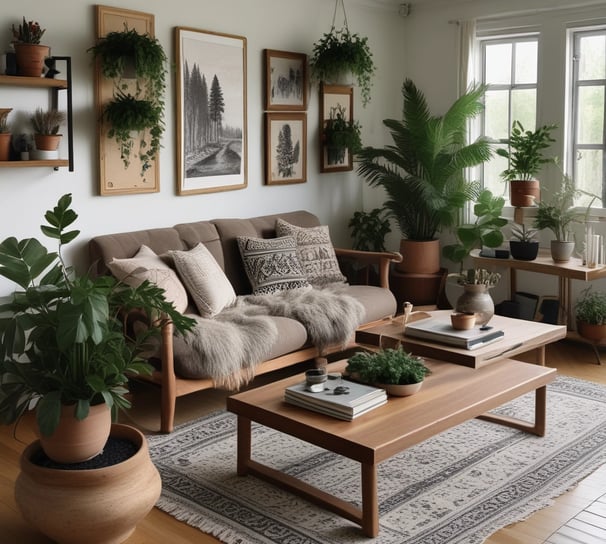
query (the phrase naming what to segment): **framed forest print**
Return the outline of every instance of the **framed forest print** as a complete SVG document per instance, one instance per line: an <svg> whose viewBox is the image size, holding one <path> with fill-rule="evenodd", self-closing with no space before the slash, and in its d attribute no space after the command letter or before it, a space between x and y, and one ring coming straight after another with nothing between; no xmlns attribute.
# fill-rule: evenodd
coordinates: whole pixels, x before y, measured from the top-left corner
<svg viewBox="0 0 606 544"><path fill-rule="evenodd" d="M307 148L307 136L306 113L302 112L282 113L273 113L267 112L265 116L265 169L267 185L278 185L296 183L302 183L306 181Z"/></svg>
<svg viewBox="0 0 606 544"><path fill-rule="evenodd" d="M327 129L336 125L335 120L341 119L350 125L353 121L353 87L345 85L332 85L322 84L320 90L320 125L321 129L320 146L320 171L324 173L328 172L349 171L353 170L353 158L349 149L341 145L327 145L328 135Z"/></svg>
<svg viewBox="0 0 606 544"><path fill-rule="evenodd" d="M265 109L269 111L305 111L307 107L307 55L298 53L265 49L264 54L265 78Z"/></svg>
<svg viewBox="0 0 606 544"><path fill-rule="evenodd" d="M184 195L240 189L247 187L246 41L245 37L210 32L178 26L175 30L177 119L177 167L177 194Z"/></svg>

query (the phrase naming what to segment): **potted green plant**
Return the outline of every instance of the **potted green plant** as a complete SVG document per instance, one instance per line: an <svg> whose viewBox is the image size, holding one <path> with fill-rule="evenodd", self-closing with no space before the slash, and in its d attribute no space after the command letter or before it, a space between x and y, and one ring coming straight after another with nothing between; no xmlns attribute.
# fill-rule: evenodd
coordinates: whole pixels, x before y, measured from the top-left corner
<svg viewBox="0 0 606 544"><path fill-rule="evenodd" d="M44 66L44 59L49 56L50 50L48 46L39 44L46 30L41 27L38 22L32 21L27 21L24 16L22 23L16 27L12 25L13 44L14 46L18 71L19 75L31 77L41 77Z"/></svg>
<svg viewBox="0 0 606 544"><path fill-rule="evenodd" d="M385 215L386 212L384 208L375 208L370 211L355 211L348 224L353 240L353 248L357 250L377 252L382 252L386 251L385 244L385 238L387 234L391 232L390 222Z"/></svg>
<svg viewBox="0 0 606 544"><path fill-rule="evenodd" d="M348 29L347 22L345 17L344 27L337 31L335 25L335 18L334 15L330 31L322 36L322 38L314 43L310 62L311 76L313 80L336 83L349 73L355 78L360 89L361 99L364 107L370 101L371 79L375 71L375 67L371 51L368 44L368 38L352 32ZM335 17L338 4L340 0L336 0L335 8Z"/></svg>
<svg viewBox="0 0 606 544"><path fill-rule="evenodd" d="M430 369L425 365L422 358L409 353L399 347L395 349L382 349L376 352L358 352L348 359L346 373L361 382L373 384L386 389L388 394L399 396L407 396L415 393L420 389L425 377L431 373Z"/></svg>
<svg viewBox="0 0 606 544"><path fill-rule="evenodd" d="M325 123L323 130L323 144L327 150L327 160L328 164L339 164L343 162L347 151L353 156L362 148L360 124L356 121L350 121L346 119L344 106L338 104L330 108L329 118Z"/></svg>
<svg viewBox="0 0 606 544"><path fill-rule="evenodd" d="M529 228L523 223L520 224L514 223L511 228L512 239L509 242L511 255L514 259L530 261L536 259L539 249L539 242L535 238L537 233L536 229Z"/></svg>
<svg viewBox="0 0 606 544"><path fill-rule="evenodd" d="M127 375L151 371L149 366L140 356L149 347L149 339L158 333L163 323L170 319L177 331L183 332L193 327L193 321L177 312L172 304L165 300L163 290L147 281L134 289L109 276L93 277L78 274L65 263L61 248L78 237L79 231L68 229L78 216L71 208L71 195L67 194L60 198L56 206L45 214L46 223L40 227L44 234L58 242L58 252L50 252L35 238L19 240L11 236L0 243L0 274L18 285L10 301L0 306L0 416L5 425L16 421L26 410L35 409L43 447L46 453L59 462L70 462L92 456L103 448L108 435L112 417L120 409L131 406L126 396ZM99 418L103 427L102 434L83 457L73 453L70 438L78 442L82 437L71 438L64 430L73 421L82 432L82 424L90 419L89 414ZM149 319L148 327L125 335L125 320L129 311L142 308ZM67 449L58 453L52 438L61 440Z"/></svg>
<svg viewBox="0 0 606 544"><path fill-rule="evenodd" d="M480 191L478 182L466 181L464 174L465 169L481 163L491 157L491 143L483 137L470 144L466 144L467 122L481 112L484 88L479 86L473 87L453 104L444 115L435 116L431 114L424 95L408 78L401 87L404 99L403 120L386 119L382 122L391 132L393 144L382 148L365 147L358 154L359 165L357 170L370 186L383 188L388 195L384 206L399 226L403 240L399 250L405 257L398 269L402 273L435 274L440 270L440 252L437 234L443 228L452 226L455 222L459 212L467 201L476 198Z"/></svg>
<svg viewBox="0 0 606 544"><path fill-rule="evenodd" d="M141 162L141 176L149 169L160 148L161 137L164 131L164 99L166 87L167 57L159 41L146 33L142 34L125 26L125 30L112 32L99 39L98 43L88 50L98 62L102 75L114 81L114 97L103 107L103 119L109 123L108 137L115 139L119 146L124 166L128 168L131 163L131 152L134 148L134 140L139 139L138 157Z"/></svg>
<svg viewBox="0 0 606 544"><path fill-rule="evenodd" d="M589 287L581 292L576 304L575 314L577 326L577 332L583 337L593 342L599 342L606 337L606 293L602 291L594 291Z"/></svg>
<svg viewBox="0 0 606 544"><path fill-rule="evenodd" d="M12 110L12 108L0 108L0 161L8 161L10 157L10 153L11 137L10 129L8 121L8 116Z"/></svg>
<svg viewBox="0 0 606 544"><path fill-rule="evenodd" d="M544 151L555 141L551 136L551 132L558 127L552 124L539 127L535 131L525 130L520 121L515 120L512 125L510 136L507 141L508 149L497 148L496 153L508 160L508 168L503 171L501 175L505 181L510 182L510 197L511 205L517 207L525 207L532 206L540 200L540 182L534 178L545 164L555 162L554 158L544 156Z"/></svg>
<svg viewBox="0 0 606 544"><path fill-rule="evenodd" d="M61 125L66 121L66 113L55 109L45 110L41 108L37 108L34 113L30 117L30 121L34 131L34 140L37 151L55 151L58 149L62 135L58 133Z"/></svg>

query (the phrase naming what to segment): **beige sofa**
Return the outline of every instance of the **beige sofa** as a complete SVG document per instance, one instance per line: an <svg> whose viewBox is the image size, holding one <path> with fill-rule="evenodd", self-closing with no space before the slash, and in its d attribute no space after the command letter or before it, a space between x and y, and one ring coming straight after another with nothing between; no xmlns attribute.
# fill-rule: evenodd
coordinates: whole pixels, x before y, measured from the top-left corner
<svg viewBox="0 0 606 544"><path fill-rule="evenodd" d="M110 274L107 264L114 259L131 259L144 244L159 255L175 250L187 251L201 243L207 248L225 273L237 295L250 294L251 286L244 268L236 237L245 236L268 239L276 237L276 219L281 218L290 224L306 228L320 226L320 220L314 215L304 210L244 219L227 218L181 224L171 227L96 236L88 243L92 270L96 274ZM388 286L389 262L400 262L401 256L397 253L376 253L334 248L340 264L346 261L357 261L363 265L376 264L379 273L377 286L365 285L349 285L345 288L347 293L362 303L365 314L363 328L396 313L396 301ZM216 387L211 378L193 379L181 377L175 359L175 347L172 326L168 325L162 331L160 358L156 370L148 379L161 387L161 431L172 432L176 398L196 391ZM254 369L257 375L338 352L343 346L332 346L320 353L316 346L310 345L304 328L292 319L277 316L275 320L279 332L277 341L271 347L271 356Z"/></svg>

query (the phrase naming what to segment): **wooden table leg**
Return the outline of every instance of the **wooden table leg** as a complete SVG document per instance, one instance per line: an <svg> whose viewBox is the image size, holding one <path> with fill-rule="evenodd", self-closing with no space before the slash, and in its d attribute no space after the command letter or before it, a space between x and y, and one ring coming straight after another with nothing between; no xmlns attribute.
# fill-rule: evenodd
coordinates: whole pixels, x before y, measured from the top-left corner
<svg viewBox="0 0 606 544"><path fill-rule="evenodd" d="M251 420L242 416L238 415L237 420L237 474L242 476L247 475L251 458Z"/></svg>
<svg viewBox="0 0 606 544"><path fill-rule="evenodd" d="M536 364L540 365L541 366L545 366L546 361L545 356L546 351L545 346L546 345L541 345L540 347L536 348L535 352L536 360Z"/></svg>
<svg viewBox="0 0 606 544"><path fill-rule="evenodd" d="M376 537L379 533L379 516L378 507L377 484L377 472L375 464L371 464L361 463L362 489L362 529L366 536L371 537Z"/></svg>

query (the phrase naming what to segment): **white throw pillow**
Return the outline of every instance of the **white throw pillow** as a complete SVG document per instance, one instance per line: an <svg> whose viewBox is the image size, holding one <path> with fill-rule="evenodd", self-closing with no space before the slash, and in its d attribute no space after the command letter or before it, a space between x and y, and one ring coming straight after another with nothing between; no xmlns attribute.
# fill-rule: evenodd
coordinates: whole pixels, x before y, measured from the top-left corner
<svg viewBox="0 0 606 544"><path fill-rule="evenodd" d="M236 302L236 293L224 272L213 256L204 244L200 243L190 251L169 251L168 253L173 260L180 276L202 317L211 318L218 314L223 308L232 305Z"/></svg>
<svg viewBox="0 0 606 544"><path fill-rule="evenodd" d="M118 259L114 258L107 265L114 276L119 280L132 287L137 287L147 280L164 290L166 300L172 302L177 311L184 312L188 303L187 292L175 272L149 247L142 245L136 255L132 258Z"/></svg>
<svg viewBox="0 0 606 544"><path fill-rule="evenodd" d="M300 227L289 223L278 217L276 224L276 236L291 236L295 238L297 245L297 254L309 283L316 286L320 286L337 282L342 283L348 280L341 272L330 236L328 226L307 227Z"/></svg>

